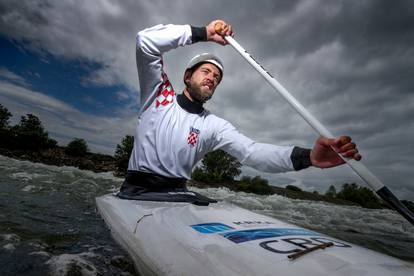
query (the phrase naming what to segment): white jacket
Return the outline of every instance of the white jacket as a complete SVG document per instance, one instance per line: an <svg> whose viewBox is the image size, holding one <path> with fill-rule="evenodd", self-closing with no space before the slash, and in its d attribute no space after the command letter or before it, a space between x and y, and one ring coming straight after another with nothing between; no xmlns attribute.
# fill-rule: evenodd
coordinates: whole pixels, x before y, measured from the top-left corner
<svg viewBox="0 0 414 276"><path fill-rule="evenodd" d="M243 164L267 172L280 172L298 169L292 162L292 154L293 146L278 146L256 142L238 132L233 125L202 108L201 113L192 112L177 100L177 96L163 69L163 59L162 54L177 47L191 44L198 41L192 41L192 32L195 28L188 25L158 25L138 32L136 43L136 56L140 85L141 107L139 114L139 120L135 135L134 146L129 162L128 170L150 172L169 177L190 178L193 167L200 160L210 151L221 149L235 157ZM182 101L184 96L180 96Z"/></svg>

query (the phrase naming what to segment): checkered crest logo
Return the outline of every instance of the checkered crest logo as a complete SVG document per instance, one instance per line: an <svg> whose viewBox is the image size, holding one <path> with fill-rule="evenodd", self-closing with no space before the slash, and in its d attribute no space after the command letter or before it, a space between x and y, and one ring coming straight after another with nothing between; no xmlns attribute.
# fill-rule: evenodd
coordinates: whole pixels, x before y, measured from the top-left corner
<svg viewBox="0 0 414 276"><path fill-rule="evenodd" d="M165 74L162 75L162 80L163 82L157 94L156 101L156 105L157 109L160 105L162 106L166 106L172 103L173 101L173 97L175 93L170 82Z"/></svg>
<svg viewBox="0 0 414 276"><path fill-rule="evenodd" d="M190 130L187 140L188 144L193 147L196 145L198 138L198 136L200 132L201 131L195 128L191 127L190 126Z"/></svg>

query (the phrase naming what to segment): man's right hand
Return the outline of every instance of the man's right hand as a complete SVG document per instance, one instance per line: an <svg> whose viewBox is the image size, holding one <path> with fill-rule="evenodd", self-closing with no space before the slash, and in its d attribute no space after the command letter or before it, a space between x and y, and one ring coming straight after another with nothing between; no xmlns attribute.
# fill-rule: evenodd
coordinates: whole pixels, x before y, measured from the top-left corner
<svg viewBox="0 0 414 276"><path fill-rule="evenodd" d="M219 44L224 45L228 44L226 40L225 41L224 36L234 36L233 30L231 25L222 20L215 20L211 22L206 26L207 36L207 40L215 42ZM217 33L215 27L218 22L222 25L221 29L219 33Z"/></svg>

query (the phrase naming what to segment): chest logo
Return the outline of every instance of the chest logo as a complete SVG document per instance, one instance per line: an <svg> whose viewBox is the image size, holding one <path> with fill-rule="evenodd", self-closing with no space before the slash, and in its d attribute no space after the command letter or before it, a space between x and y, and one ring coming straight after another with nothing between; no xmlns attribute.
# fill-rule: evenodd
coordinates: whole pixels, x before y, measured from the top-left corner
<svg viewBox="0 0 414 276"><path fill-rule="evenodd" d="M190 131L188 136L187 139L188 144L193 147L195 146L198 140L199 135L200 131L201 130L195 129L197 128L190 127Z"/></svg>

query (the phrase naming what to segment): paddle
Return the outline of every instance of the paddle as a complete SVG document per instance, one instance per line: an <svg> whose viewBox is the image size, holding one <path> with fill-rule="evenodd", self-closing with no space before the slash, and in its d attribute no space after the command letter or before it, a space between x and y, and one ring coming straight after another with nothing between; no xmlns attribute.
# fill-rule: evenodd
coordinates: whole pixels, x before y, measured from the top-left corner
<svg viewBox="0 0 414 276"><path fill-rule="evenodd" d="M328 129L327 129L310 113L268 72L233 38L230 36L225 36L224 38L246 61L264 77L267 82L289 102L289 103L309 124L312 127L322 136L329 138L335 138ZM338 154L353 170L356 173L372 188L379 196L413 225L414 225L414 214L404 205L394 195L381 181L364 166L361 162L353 160L354 159L345 158ZM221 34L222 24L219 22L214 25L217 34Z"/></svg>

